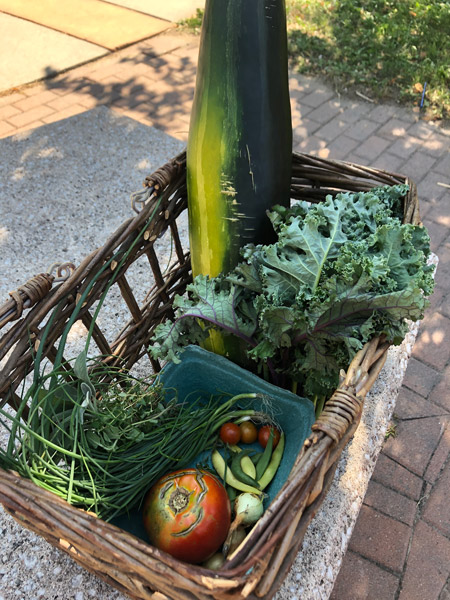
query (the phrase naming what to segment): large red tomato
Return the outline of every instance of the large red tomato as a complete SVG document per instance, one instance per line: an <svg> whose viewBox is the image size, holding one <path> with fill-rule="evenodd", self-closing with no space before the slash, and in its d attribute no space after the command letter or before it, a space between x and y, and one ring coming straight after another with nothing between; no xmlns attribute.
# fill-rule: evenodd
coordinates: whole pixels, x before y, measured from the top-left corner
<svg viewBox="0 0 450 600"><path fill-rule="evenodd" d="M230 526L231 516L231 508L227 492L219 480L209 472L195 469L177 470L162 477L149 491L145 500L143 517L146 530L152 544L158 548L167 552L176 558L191 563L199 563L204 561L217 551L225 540Z"/></svg>

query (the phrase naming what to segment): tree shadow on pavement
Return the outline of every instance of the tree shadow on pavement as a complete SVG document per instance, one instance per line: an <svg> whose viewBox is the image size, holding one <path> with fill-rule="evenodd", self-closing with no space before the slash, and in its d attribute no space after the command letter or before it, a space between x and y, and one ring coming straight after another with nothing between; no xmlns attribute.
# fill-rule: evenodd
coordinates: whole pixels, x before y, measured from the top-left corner
<svg viewBox="0 0 450 600"><path fill-rule="evenodd" d="M118 58L112 57L82 66L54 77L49 78L44 81L46 88L61 97L61 110L78 104L86 110L99 105L105 105L131 117L162 130L181 139L186 139L187 135L190 111L194 91L196 67L196 60L190 56L179 57L173 54L156 55L152 53L140 52L138 56Z"/></svg>

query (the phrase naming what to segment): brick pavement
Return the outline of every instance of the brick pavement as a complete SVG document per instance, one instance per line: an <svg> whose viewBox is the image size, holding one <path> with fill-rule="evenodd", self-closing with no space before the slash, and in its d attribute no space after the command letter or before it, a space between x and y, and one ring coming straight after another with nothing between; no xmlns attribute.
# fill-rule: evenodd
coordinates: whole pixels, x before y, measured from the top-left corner
<svg viewBox="0 0 450 600"><path fill-rule="evenodd" d="M291 82L295 150L406 173L418 183L424 223L430 230L433 251L441 258L436 280L436 291L423 321L397 404L394 418L396 435L388 438L380 455L343 564L332 594L331 600L450 600L450 400L450 201L450 127L424 122L417 112L394 106L380 106L357 99L340 97L320 81L292 75ZM195 78L198 38L171 32L145 41L60 75L54 79L13 90L0 95L0 137L25 134L30 129L80 113L101 104L186 141Z"/></svg>

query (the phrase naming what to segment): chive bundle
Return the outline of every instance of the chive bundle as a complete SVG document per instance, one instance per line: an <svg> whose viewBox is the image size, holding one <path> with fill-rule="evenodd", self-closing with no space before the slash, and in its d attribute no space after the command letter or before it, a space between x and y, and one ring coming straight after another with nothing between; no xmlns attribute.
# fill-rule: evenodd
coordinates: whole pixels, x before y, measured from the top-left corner
<svg viewBox="0 0 450 600"><path fill-rule="evenodd" d="M208 398L195 398L191 402L177 403L176 399L166 402L161 384L156 380L145 381L98 363L90 371L95 377L91 375L88 381L75 377L67 378L67 369L54 369L49 375L42 374L25 396L16 416L0 409L0 421L11 431L7 450L0 449L0 462L4 468L11 469L76 506L95 512L101 519L108 520L139 505L146 491L159 477L173 469L185 466L215 442L218 428L226 421L245 415L252 415L255 411L236 408L236 402L242 398L254 398L257 394L246 394L234 397L212 396ZM21 421L27 401L30 405L27 417Z"/></svg>

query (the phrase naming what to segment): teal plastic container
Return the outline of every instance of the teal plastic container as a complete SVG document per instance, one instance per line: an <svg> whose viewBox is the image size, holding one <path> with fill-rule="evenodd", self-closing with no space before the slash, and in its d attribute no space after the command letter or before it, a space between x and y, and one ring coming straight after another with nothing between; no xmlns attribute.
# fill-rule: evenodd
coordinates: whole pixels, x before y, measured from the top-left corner
<svg viewBox="0 0 450 600"><path fill-rule="evenodd" d="M266 490L265 506L267 506L282 487L288 476L304 441L311 434L311 427L315 420L314 408L312 402L271 384L240 367L223 357L207 351L197 346L188 346L180 355L180 364L168 363L158 375L164 385L166 399L177 398L179 402L197 401L200 396L207 399L212 395L225 394L235 395L255 392L263 395L263 399L239 401L238 406L245 408L250 407L267 413L267 401L270 406L270 413L277 421L285 433L285 446L282 461L273 480ZM134 511L129 515L116 518L111 522L145 540L147 539L139 511ZM204 464L210 460L210 452L205 452L192 464L187 466L195 467L199 463Z"/></svg>
<svg viewBox="0 0 450 600"><path fill-rule="evenodd" d="M178 401L193 400L201 395L208 399L211 395L223 393L234 395L256 392L264 395L271 407L273 415L285 433L285 447L282 462L272 482L266 490L269 502L275 496L284 484L304 441L311 434L311 427L315 420L314 406L310 400L301 397L271 384L223 357L205 350L198 346L189 346L180 355L181 363L168 363L161 372L160 377L166 389L166 397L170 397L171 390L176 390ZM251 407L266 413L265 400L258 400L239 402L242 408ZM193 392L200 393L194 396Z"/></svg>

